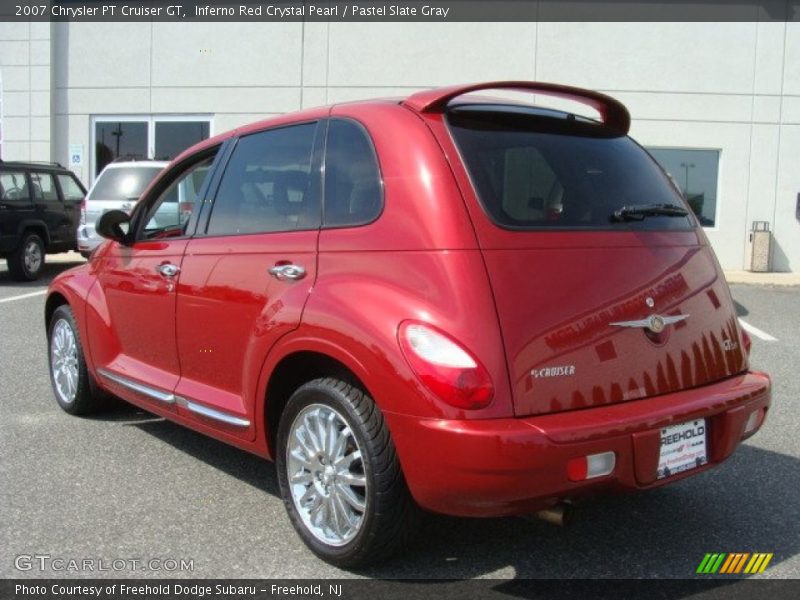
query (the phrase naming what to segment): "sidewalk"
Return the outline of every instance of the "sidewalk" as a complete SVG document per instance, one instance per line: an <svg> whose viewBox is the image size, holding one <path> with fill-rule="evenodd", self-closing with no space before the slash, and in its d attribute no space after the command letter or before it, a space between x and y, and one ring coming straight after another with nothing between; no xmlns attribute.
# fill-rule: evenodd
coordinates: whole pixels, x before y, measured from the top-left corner
<svg viewBox="0 0 800 600"><path fill-rule="evenodd" d="M791 273L787 272L773 273L761 273L746 271L725 271L725 276L729 284L737 283L744 284L787 286L800 286L800 273Z"/></svg>

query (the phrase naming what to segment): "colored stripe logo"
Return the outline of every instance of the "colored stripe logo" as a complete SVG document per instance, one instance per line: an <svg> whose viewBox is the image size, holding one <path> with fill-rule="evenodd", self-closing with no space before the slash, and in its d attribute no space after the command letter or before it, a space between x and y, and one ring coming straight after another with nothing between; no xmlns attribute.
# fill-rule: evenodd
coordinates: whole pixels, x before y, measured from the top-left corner
<svg viewBox="0 0 800 600"><path fill-rule="evenodd" d="M707 553L697 568L696 574L752 574L761 573L766 569L774 554L772 553Z"/></svg>

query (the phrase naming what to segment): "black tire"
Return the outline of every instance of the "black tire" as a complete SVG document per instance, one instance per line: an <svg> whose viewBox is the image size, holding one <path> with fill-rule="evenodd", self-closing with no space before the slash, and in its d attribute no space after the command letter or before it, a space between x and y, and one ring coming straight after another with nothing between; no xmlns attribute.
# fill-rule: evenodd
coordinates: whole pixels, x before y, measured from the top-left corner
<svg viewBox="0 0 800 600"><path fill-rule="evenodd" d="M282 497L291 522L304 542L317 556L338 567L353 568L384 560L409 545L418 530L421 512L412 499L406 484L391 437L381 412L372 399L360 389L338 379L326 378L311 381L298 388L290 398L280 420L275 451L278 476ZM296 417L310 405L324 405L332 408L343 418L356 440L363 460L362 465L367 484L365 491L366 505L360 527L354 537L343 545L332 545L319 540L304 522L295 504L289 484L287 465L287 449Z"/></svg>
<svg viewBox="0 0 800 600"><path fill-rule="evenodd" d="M78 330L71 307L65 304L55 310L48 326L48 361L51 384L56 400L61 408L66 412L73 415L86 415L96 411L101 407L106 397L104 393L97 388L88 371L79 337ZM53 366L57 356L53 349L56 342L54 338L57 328L68 327L70 332L74 336L75 348L74 358L77 377L74 393L70 400L63 391L64 379L61 379L61 391L55 375Z"/></svg>
<svg viewBox="0 0 800 600"><path fill-rule="evenodd" d="M40 275L45 262L45 245L40 236L32 232L25 232L19 245L7 258L7 263L9 272L14 279L25 281L35 281Z"/></svg>

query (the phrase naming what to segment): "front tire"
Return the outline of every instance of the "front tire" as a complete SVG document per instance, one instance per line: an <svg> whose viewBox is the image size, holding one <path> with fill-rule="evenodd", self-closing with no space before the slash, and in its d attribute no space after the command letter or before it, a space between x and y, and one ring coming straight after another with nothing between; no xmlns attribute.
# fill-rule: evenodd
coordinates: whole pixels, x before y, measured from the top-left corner
<svg viewBox="0 0 800 600"><path fill-rule="evenodd" d="M73 313L69 305L61 305L54 312L48 328L48 352L51 384L58 404L67 413L75 415L85 415L96 411L102 403L103 396L95 386L88 372Z"/></svg>
<svg viewBox="0 0 800 600"><path fill-rule="evenodd" d="M371 398L358 388L336 378L315 379L297 389L289 400L280 421L275 452L280 489L290 520L304 542L318 557L339 567L358 567L385 559L408 544L416 532L420 514L408 491L390 435L380 411Z"/></svg>
<svg viewBox="0 0 800 600"><path fill-rule="evenodd" d="M24 281L33 281L37 279L41 273L45 262L45 246L40 236L34 233L29 232L24 234L21 243L7 258L7 263L9 271L13 278Z"/></svg>

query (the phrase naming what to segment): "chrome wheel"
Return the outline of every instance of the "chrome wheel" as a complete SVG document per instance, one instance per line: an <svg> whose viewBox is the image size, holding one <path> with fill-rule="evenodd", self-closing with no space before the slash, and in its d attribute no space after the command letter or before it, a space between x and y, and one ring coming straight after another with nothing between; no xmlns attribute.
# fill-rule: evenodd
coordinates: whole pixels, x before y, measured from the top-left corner
<svg viewBox="0 0 800 600"><path fill-rule="evenodd" d="M23 260L26 271L31 274L36 273L41 268L43 256L41 246L33 239L28 241L24 249Z"/></svg>
<svg viewBox="0 0 800 600"><path fill-rule="evenodd" d="M304 408L296 417L292 423L286 447L286 466L288 483L294 505L308 531L319 541L332 546L343 546L354 538L362 526L367 508L367 480L360 448L354 434L342 415L328 405L313 404Z"/></svg>
<svg viewBox="0 0 800 600"><path fill-rule="evenodd" d="M76 338L73 329L65 319L59 319L52 328L50 350L50 358L52 377L56 392L61 400L65 403L72 403L75 399L78 386L78 351Z"/></svg>

